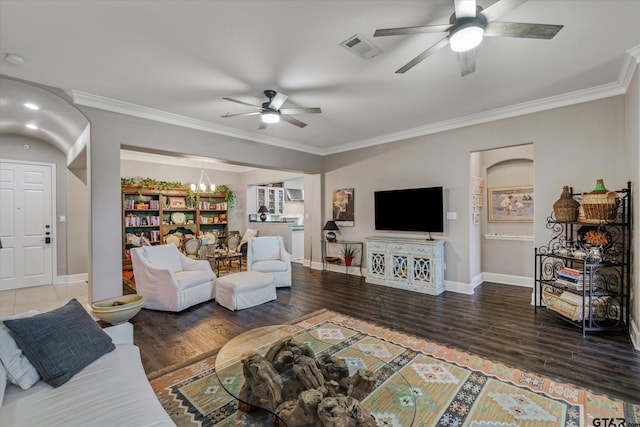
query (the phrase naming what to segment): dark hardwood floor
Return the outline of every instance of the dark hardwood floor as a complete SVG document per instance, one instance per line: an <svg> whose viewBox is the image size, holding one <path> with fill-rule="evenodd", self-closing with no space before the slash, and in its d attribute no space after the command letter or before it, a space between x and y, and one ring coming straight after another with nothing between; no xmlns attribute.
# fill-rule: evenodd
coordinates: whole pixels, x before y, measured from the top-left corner
<svg viewBox="0 0 640 427"><path fill-rule="evenodd" d="M135 325L135 342L140 347L145 371L149 373L221 347L226 341L247 330L257 327L290 321L319 309L326 308L497 361L632 403L640 403L640 352L634 350L628 335L590 335L583 337L578 329L541 311L535 312L531 303L531 288L485 283L476 288L473 295L445 292L437 297L365 283L360 277L331 272L324 272L293 264L293 287L277 289L278 300L242 311L232 312L212 302L203 303L179 313L172 313L143 310L130 321Z"/></svg>

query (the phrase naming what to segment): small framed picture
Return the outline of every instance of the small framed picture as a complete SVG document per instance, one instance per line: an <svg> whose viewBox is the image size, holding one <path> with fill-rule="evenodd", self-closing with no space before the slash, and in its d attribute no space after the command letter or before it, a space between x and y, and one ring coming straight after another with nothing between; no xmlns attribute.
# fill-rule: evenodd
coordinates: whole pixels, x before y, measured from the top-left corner
<svg viewBox="0 0 640 427"><path fill-rule="evenodd" d="M186 209L186 198L184 197L168 197L169 207L171 209Z"/></svg>
<svg viewBox="0 0 640 427"><path fill-rule="evenodd" d="M249 214L249 221L253 222L257 221L257 214Z"/></svg>

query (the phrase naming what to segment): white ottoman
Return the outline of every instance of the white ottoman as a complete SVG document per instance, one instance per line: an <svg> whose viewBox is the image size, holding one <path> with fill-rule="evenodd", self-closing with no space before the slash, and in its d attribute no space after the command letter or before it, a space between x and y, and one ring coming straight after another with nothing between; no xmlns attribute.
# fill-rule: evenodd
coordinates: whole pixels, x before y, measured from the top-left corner
<svg viewBox="0 0 640 427"><path fill-rule="evenodd" d="M275 279L272 275L260 272L248 271L226 275L216 279L215 298L218 304L232 311L248 308L274 300L277 298L276 294Z"/></svg>

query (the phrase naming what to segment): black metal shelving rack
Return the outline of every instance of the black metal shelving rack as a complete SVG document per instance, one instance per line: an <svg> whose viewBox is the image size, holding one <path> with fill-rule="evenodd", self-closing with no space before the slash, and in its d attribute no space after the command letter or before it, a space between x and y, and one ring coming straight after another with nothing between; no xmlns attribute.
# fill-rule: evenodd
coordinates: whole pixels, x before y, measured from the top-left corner
<svg viewBox="0 0 640 427"><path fill-rule="evenodd" d="M590 332L628 333L630 314L631 245L632 233L632 203L631 182L627 182L627 187L617 191L620 198L615 222L603 222L596 224L581 222L558 222L553 214L547 218L547 228L553 231L548 245L535 248L534 303L536 313L543 311L576 326L581 329L583 336ZM573 256L569 250L580 243L583 226L606 232L611 241L602 250L601 259L591 258L587 252L585 256ZM580 296L582 303L582 314L581 319L574 320L557 311L547 308L543 295L544 290L557 294L568 292ZM565 267L569 267L580 271L584 279L582 289L578 289L558 283L558 272ZM571 189L571 195L579 200L581 195Z"/></svg>

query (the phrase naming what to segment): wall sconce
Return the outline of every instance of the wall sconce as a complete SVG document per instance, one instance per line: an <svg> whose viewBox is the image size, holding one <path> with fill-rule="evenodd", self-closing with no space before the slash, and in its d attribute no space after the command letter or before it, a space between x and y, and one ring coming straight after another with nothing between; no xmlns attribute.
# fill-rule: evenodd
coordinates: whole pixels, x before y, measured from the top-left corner
<svg viewBox="0 0 640 427"><path fill-rule="evenodd" d="M328 220L323 228L323 230L327 231L326 236L326 240L329 242L335 242L337 238L335 231L339 231L339 227L337 225L334 220Z"/></svg>

